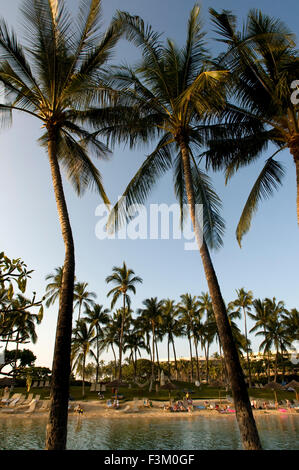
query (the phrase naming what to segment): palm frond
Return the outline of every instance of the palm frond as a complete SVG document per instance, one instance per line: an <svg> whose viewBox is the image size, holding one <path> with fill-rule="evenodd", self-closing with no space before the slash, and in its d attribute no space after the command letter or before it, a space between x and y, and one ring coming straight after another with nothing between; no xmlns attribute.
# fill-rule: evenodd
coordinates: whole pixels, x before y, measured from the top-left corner
<svg viewBox="0 0 299 470"><path fill-rule="evenodd" d="M267 198L272 195L274 189L278 189L278 186L282 184L282 178L284 175L284 170L282 164L270 157L266 162L266 163L258 177L251 191L243 210L237 227L236 234L239 245L241 246L242 237L249 231L251 224L252 218L258 207L258 203L263 199Z"/></svg>

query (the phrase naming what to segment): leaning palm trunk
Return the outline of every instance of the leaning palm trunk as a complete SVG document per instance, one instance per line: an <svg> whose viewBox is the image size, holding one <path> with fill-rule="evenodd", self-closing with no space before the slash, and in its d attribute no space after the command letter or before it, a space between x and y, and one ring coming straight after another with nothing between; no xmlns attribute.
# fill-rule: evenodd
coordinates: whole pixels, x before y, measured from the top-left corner
<svg viewBox="0 0 299 470"><path fill-rule="evenodd" d="M51 392L50 393L51 401L49 417L47 426L46 447L47 450L62 450L66 448L67 430L69 387L69 380L71 369L70 363L72 323L74 279L75 264L74 247L72 233L65 199L60 171L56 153L56 137L55 133L52 129L48 129L49 133L48 151L52 177L60 224L65 248L65 256L61 289L59 303L59 308L57 324L55 345L52 370Z"/></svg>
<svg viewBox="0 0 299 470"><path fill-rule="evenodd" d="M254 419L244 378L243 373L229 323L225 306L216 275L205 240L200 240L196 218L195 209L195 199L190 164L188 147L184 135L177 135L177 141L180 147L183 163L185 182L190 214L202 261L208 285L220 338L223 349L236 410L236 415L241 435L243 445L246 450L257 450L262 448Z"/></svg>

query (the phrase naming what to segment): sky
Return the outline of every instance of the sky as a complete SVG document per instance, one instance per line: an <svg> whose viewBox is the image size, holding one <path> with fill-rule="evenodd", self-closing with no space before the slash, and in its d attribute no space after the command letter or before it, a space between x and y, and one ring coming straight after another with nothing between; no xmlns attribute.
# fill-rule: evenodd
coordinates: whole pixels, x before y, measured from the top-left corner
<svg viewBox="0 0 299 470"><path fill-rule="evenodd" d="M214 186L223 203L222 215L226 222L224 246L211 254L224 299L228 302L236 298L236 289L243 287L252 290L255 298L275 297L279 300L284 300L288 308L299 308L298 297L299 234L296 217L296 192L295 167L288 151L281 152L278 159L285 167L286 173L282 187L272 198L262 203L253 221L250 232L244 237L242 248L237 243L235 231L241 212L250 190L264 163L271 154L271 147L255 165L242 170L225 186L223 173L210 174ZM40 123L26 115L14 114L12 127L0 130L0 160L1 190L0 207L2 219L0 234L0 247L10 258L21 257L34 272L28 284L27 295L34 291L41 297L45 290L45 276L63 263L64 252L47 157L37 140L41 134ZM95 212L101 201L96 193L89 192L79 199L66 179L64 186L75 241L77 281L89 282L89 289L97 293L97 302L109 308L110 300L106 298L109 288L105 281L114 266L119 266L125 261L143 280L132 300L132 309L140 308L143 300L148 297L169 298L178 301L181 294L188 292L195 296L208 291L199 252L184 250L184 240L99 240L96 236L96 225L99 219ZM171 38L180 46L184 43L188 16L195 2L190 0L103 0L103 30L108 25L115 11L121 9L140 16L156 30ZM216 55L220 50L208 14L208 8L232 10L241 22L251 8L261 8L263 12L282 20L298 35L299 2L292 0L249 0L238 2L231 0L202 0L201 7L211 52ZM116 201L154 144L150 143L147 147L130 150L121 146L115 148L108 160L97 163L102 175L105 188L111 201ZM51 367L56 329L57 309L56 305L45 310L43 322L37 328L38 340L35 345L24 345L37 355L36 365ZM146 205L175 202L171 175L166 175L159 183L150 195ZM0 13L22 38L19 8L23 0L3 1ZM140 52L123 40L117 46L111 63L125 62L132 64L140 59ZM177 357L188 357L188 342L180 338L177 342ZM67 0L66 3L73 15L78 5L78 0ZM167 349L164 343L159 346L161 358L167 358ZM252 336L252 349L258 351L259 342ZM112 356L109 352L103 354L102 359L111 360ZM243 321L239 325L243 332Z"/></svg>

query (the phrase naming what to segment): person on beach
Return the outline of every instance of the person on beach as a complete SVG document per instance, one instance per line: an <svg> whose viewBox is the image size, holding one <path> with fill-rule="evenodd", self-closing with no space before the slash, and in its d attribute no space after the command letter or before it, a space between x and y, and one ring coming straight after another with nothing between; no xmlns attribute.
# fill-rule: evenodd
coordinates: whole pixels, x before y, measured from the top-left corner
<svg viewBox="0 0 299 470"><path fill-rule="evenodd" d="M80 404L78 404L77 407L74 408L74 410L77 414L78 412L79 417L80 415L82 416L84 412L84 411Z"/></svg>

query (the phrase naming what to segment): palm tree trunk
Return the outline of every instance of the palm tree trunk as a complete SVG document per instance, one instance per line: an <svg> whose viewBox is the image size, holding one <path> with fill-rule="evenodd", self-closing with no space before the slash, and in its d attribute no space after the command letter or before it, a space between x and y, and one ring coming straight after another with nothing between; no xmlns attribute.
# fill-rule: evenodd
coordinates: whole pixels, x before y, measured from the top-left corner
<svg viewBox="0 0 299 470"><path fill-rule="evenodd" d="M53 184L59 218L65 249L65 256L61 289L59 301L59 306L54 353L52 369L51 392L50 391L51 401L48 423L47 425L46 450L63 450L66 448L69 390L69 380L71 369L70 361L71 349L72 319L75 263L74 246L72 232L67 209L56 151L56 141L57 137L54 129L48 129L49 135L48 148L48 152Z"/></svg>
<svg viewBox="0 0 299 470"><path fill-rule="evenodd" d="M98 326L96 329L97 334L96 349L97 353L96 354L97 358L96 373L96 384L98 383L99 369L99 341L98 337L99 339L99 335Z"/></svg>
<svg viewBox="0 0 299 470"><path fill-rule="evenodd" d="M154 377L155 377L154 371L155 359L155 328L153 324L152 331L152 371L149 390L151 392L152 390Z"/></svg>
<svg viewBox="0 0 299 470"><path fill-rule="evenodd" d="M116 379L117 373L117 363L115 351L113 345L114 344L111 344L111 348L113 352L114 358L114 373Z"/></svg>
<svg viewBox="0 0 299 470"><path fill-rule="evenodd" d="M194 191L190 163L188 148L184 136L179 136L178 141L182 155L187 196L191 218L201 257L208 285L220 339L223 349L236 410L236 416L240 431L243 447L247 450L256 450L261 449L261 445L251 407L243 373L229 323L225 306L216 275L205 240L200 238L198 224L196 220Z"/></svg>
<svg viewBox="0 0 299 470"><path fill-rule="evenodd" d="M172 338L172 344L174 357L175 363L176 376L176 380L178 380L178 367L177 362L176 353L173 337Z"/></svg>
<svg viewBox="0 0 299 470"><path fill-rule="evenodd" d="M168 375L170 379L170 346L169 335L168 338L168 342L167 346L168 356Z"/></svg>
<svg viewBox="0 0 299 470"><path fill-rule="evenodd" d="M120 340L119 349L119 368L118 379L120 383L122 379L122 358L123 340L124 325L125 317L125 312L126 304L125 293L123 296L123 310L121 326Z"/></svg>
<svg viewBox="0 0 299 470"><path fill-rule="evenodd" d="M296 134L290 139L289 144L290 152L293 156L296 169L296 174L297 194L297 221L299 225L299 134Z"/></svg>
<svg viewBox="0 0 299 470"><path fill-rule="evenodd" d="M85 364L86 358L86 354L84 351L83 356L83 363L82 380L82 396L84 399L85 393Z"/></svg>
<svg viewBox="0 0 299 470"><path fill-rule="evenodd" d="M244 307L243 308L244 317L245 329L246 347L247 363L248 371L249 385L250 389L252 385L251 376L251 370L249 357L248 350L248 345L247 328L246 311Z"/></svg>
<svg viewBox="0 0 299 470"><path fill-rule="evenodd" d="M196 362L197 376L197 380L200 381L199 363L198 354L198 345L197 340L194 336L194 341L196 356Z"/></svg>
<svg viewBox="0 0 299 470"><path fill-rule="evenodd" d="M193 365L192 350L192 346L191 341L190 334L188 334L188 338L189 344L190 353L191 369L191 382L193 382Z"/></svg>

